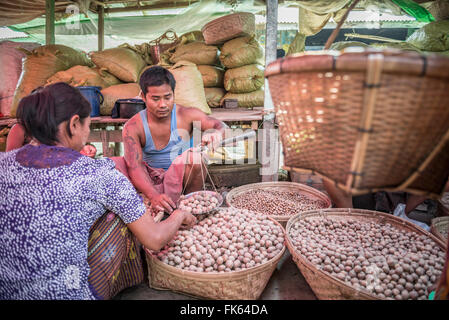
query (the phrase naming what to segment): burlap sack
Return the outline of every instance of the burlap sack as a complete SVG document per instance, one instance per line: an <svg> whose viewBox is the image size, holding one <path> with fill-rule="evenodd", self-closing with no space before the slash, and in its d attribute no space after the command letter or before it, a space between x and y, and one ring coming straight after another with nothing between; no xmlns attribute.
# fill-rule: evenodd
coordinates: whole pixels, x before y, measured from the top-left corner
<svg viewBox="0 0 449 320"><path fill-rule="evenodd" d="M237 99L238 101L238 107L247 108L260 107L264 106L264 91L265 90L261 89L256 91L248 93L231 93L229 92L221 99L220 104L222 105L224 101L224 99Z"/></svg>
<svg viewBox="0 0 449 320"><path fill-rule="evenodd" d="M246 65L258 63L259 64L264 65L264 49L252 35L247 37L241 37L233 39L224 43L224 45L222 46L219 58L222 64L227 68L235 68Z"/></svg>
<svg viewBox="0 0 449 320"><path fill-rule="evenodd" d="M108 86L98 72L92 68L85 66L75 66L67 70L58 72L51 77L47 80L46 85L49 85L58 82L64 82L69 84L73 86L97 86L103 88L109 87Z"/></svg>
<svg viewBox="0 0 449 320"><path fill-rule="evenodd" d="M112 48L102 51L92 52L89 54L95 65L101 68L106 68L109 72L122 81L130 83L137 82L140 71L147 65L141 55L128 48Z"/></svg>
<svg viewBox="0 0 449 320"><path fill-rule="evenodd" d="M7 41L2 41L0 44L0 74L1 78L0 85L0 113L5 116L9 116L13 101L15 90L22 71L22 58L26 57L25 53L16 49L23 48L27 50L32 50L41 45L37 43L27 43Z"/></svg>
<svg viewBox="0 0 449 320"><path fill-rule="evenodd" d="M210 87L203 89L205 90L205 94L206 100L209 106L210 107L214 108L216 107L220 107L220 102L226 93L226 92L223 88L217 87Z"/></svg>
<svg viewBox="0 0 449 320"><path fill-rule="evenodd" d="M205 65L197 65L197 67L200 72L202 76L203 82L204 87L222 87L223 85L224 74L224 70L221 68L215 66Z"/></svg>
<svg viewBox="0 0 449 320"><path fill-rule="evenodd" d="M203 35L201 31L193 31L183 34L180 38L180 43L185 44L193 42L202 41L204 41L204 39Z"/></svg>
<svg viewBox="0 0 449 320"><path fill-rule="evenodd" d="M108 72L107 68L93 67L92 69L96 71L100 76L106 84L106 88L107 87L114 85L121 84L123 83L116 77L109 72Z"/></svg>
<svg viewBox="0 0 449 320"><path fill-rule="evenodd" d="M168 50L172 52L170 58L170 63L176 63L182 60L191 62L198 65L219 65L218 54L218 47L210 45L206 45L204 42L196 41L198 42L193 42L176 46L176 47Z"/></svg>
<svg viewBox="0 0 449 320"><path fill-rule="evenodd" d="M168 69L173 75L176 81L175 94L175 103L187 107L195 107L208 114L212 113L207 103L205 95L203 82L201 74L195 64L188 61L179 61L173 66Z"/></svg>
<svg viewBox="0 0 449 320"><path fill-rule="evenodd" d="M27 55L23 62L23 69L14 95L14 99L10 114L12 117L16 117L16 109L21 99L31 93L35 88L46 85L46 80L58 72L69 69L72 67L77 65L92 66L92 63L84 53L63 45L45 45L37 48L30 52L25 50Z"/></svg>
<svg viewBox="0 0 449 320"><path fill-rule="evenodd" d="M445 51L449 50L449 19L444 21L435 21L427 24L410 35L406 40L407 43L411 44L421 50L428 51L436 52Z"/></svg>
<svg viewBox="0 0 449 320"><path fill-rule="evenodd" d="M134 98L140 94L140 86L136 83L126 83L124 84L120 84L111 86L105 89L101 90L102 95L103 93L104 100L100 108L100 115L111 115L115 102L119 99L125 99Z"/></svg>
<svg viewBox="0 0 449 320"><path fill-rule="evenodd" d="M235 93L246 93L255 91L261 88L264 84L264 68L261 66L256 64L252 64L236 68L229 69L225 72L224 79L224 87L228 92Z"/></svg>
<svg viewBox="0 0 449 320"><path fill-rule="evenodd" d="M287 56L297 53L303 52L305 50L305 46L306 36L298 32L297 32L294 39L293 40L290 44L286 55Z"/></svg>

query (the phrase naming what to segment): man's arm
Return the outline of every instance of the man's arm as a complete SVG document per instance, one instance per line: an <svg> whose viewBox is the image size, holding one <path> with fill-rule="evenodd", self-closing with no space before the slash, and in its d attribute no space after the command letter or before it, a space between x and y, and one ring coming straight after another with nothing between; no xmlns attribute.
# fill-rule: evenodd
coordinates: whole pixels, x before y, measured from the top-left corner
<svg viewBox="0 0 449 320"><path fill-rule="evenodd" d="M188 108L184 107L183 110L188 120L192 125L196 122L199 122L201 125L201 131L204 132L202 139L202 144L207 145L213 150L216 145L224 138L226 128L229 128L225 123L206 114L202 111L196 108Z"/></svg>
<svg viewBox="0 0 449 320"><path fill-rule="evenodd" d="M153 206L159 210L166 210L170 213L176 206L168 196L164 194L160 194L156 191L143 163L143 154L138 133L137 123L135 119L130 119L125 125L123 129L124 158L131 181L136 189L144 194L150 201Z"/></svg>

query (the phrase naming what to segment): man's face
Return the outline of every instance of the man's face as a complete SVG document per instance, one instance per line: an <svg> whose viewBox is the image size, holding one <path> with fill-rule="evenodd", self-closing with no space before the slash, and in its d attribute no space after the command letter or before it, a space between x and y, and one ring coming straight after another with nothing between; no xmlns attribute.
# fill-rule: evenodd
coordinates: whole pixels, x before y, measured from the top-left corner
<svg viewBox="0 0 449 320"><path fill-rule="evenodd" d="M142 99L146 103L147 111L155 117L161 119L169 117L173 108L174 104L174 93L172 89L169 84L165 84L160 86L148 86L146 95L144 95L142 91L141 95Z"/></svg>

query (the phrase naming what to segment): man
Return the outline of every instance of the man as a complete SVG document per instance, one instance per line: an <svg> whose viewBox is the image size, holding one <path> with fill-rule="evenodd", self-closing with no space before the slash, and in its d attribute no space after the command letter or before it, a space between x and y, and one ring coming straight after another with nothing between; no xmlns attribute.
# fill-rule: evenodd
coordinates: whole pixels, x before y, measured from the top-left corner
<svg viewBox="0 0 449 320"><path fill-rule="evenodd" d="M153 66L145 71L140 77L141 97L146 105L146 109L140 112L127 121L123 129L124 158L113 158L119 170L127 172L129 178L138 191L142 192L150 201L153 208L170 213L176 208L176 203L183 190L187 193L202 190L206 169L203 165L201 154L191 149L193 128L194 123L200 124L202 132L206 132L202 136L201 143L213 149L222 139L226 125L220 121L208 116L198 109L174 104L175 78L165 67Z"/></svg>

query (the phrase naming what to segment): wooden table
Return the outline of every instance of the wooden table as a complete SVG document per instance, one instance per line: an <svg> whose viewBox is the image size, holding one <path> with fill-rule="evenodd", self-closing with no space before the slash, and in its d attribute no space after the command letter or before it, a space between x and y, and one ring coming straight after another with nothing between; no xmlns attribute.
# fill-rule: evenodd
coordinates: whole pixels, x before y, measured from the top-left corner
<svg viewBox="0 0 449 320"><path fill-rule="evenodd" d="M122 133L123 125L130 119L116 118L112 118L109 116L102 116L100 117L93 117L91 123L91 132L88 141L91 142L101 142L103 149L103 156L108 157L121 154L120 153L122 138ZM250 122L252 130L257 130L259 126L259 121L262 121L264 113L263 107L257 107L252 109L238 108L232 109L216 108L212 108L211 116L226 123L231 123ZM0 118L0 130L4 127L12 127L17 122L17 118ZM114 143L114 147L110 147L110 143Z"/></svg>

